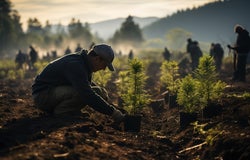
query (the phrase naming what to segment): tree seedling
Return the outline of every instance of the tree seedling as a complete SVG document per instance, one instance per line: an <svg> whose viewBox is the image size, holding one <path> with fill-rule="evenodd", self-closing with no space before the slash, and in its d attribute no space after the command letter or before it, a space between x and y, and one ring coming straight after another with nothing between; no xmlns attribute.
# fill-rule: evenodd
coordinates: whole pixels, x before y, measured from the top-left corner
<svg viewBox="0 0 250 160"><path fill-rule="evenodd" d="M175 61L164 61L161 66L160 71L161 69L161 74L160 81L163 86L166 86L167 90L171 93L169 94L176 94L179 87L180 79L178 63Z"/></svg>
<svg viewBox="0 0 250 160"><path fill-rule="evenodd" d="M143 63L139 60L135 58L129 61L129 69L127 73L127 88L124 93L121 93L121 96L124 101L124 104L125 108L129 114L134 115L140 113L143 107L145 107L149 102L150 101L149 96L144 88L145 84L147 78L145 74Z"/></svg>

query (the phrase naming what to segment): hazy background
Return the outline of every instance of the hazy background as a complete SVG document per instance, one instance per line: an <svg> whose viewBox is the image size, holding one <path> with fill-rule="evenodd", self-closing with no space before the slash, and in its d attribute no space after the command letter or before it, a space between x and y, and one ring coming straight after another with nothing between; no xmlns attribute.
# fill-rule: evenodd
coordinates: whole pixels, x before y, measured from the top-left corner
<svg viewBox="0 0 250 160"><path fill-rule="evenodd" d="M62 55L68 46L73 52L78 43L87 50L92 42L99 43L107 43L113 46L117 52L122 51L125 55L132 49L135 53L139 52L145 54L147 52L151 55L156 55L152 53L161 53L165 47L169 48L172 53L186 53L186 41L188 37L199 42L201 49L204 53L209 53L211 43L220 43L227 53L227 44L233 45L236 39L236 35L233 30L235 24L240 24L248 30L250 29L249 12L250 1L246 0L193 0L189 1L183 0L129 0L125 1L107 0L98 1L92 0L11 0L0 0L0 56L12 57L17 53L18 49L28 52L28 46L33 44L38 51L40 56L57 51L58 55ZM5 4L10 1L11 7Z"/></svg>
<svg viewBox="0 0 250 160"><path fill-rule="evenodd" d="M164 17L182 9L197 7L206 3L216 1L214 0L11 0L13 7L18 11L21 16L21 21L23 24L24 31L27 29L27 19L37 17L42 23L44 25L46 20L49 20L51 24L55 24L60 23L66 26L72 18L80 19L82 23L86 22L91 23L118 18L125 18L129 15L140 17Z"/></svg>

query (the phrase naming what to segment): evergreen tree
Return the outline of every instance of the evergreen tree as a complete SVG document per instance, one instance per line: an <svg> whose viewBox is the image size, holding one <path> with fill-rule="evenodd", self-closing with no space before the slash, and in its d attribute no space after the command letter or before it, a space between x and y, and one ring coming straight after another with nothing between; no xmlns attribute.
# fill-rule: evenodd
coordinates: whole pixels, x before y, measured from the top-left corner
<svg viewBox="0 0 250 160"><path fill-rule="evenodd" d="M44 30L43 30L41 22L36 18L30 18L28 19L28 23L27 36L26 34L27 38L27 43L30 44L35 44L39 45L39 46L43 44L44 38Z"/></svg>
<svg viewBox="0 0 250 160"><path fill-rule="evenodd" d="M133 18L132 16L128 16L126 20L122 24L120 29L116 31L112 39L113 43L128 42L130 42L134 44L139 44L144 41L143 40L142 32L139 26L139 25L134 23Z"/></svg>
<svg viewBox="0 0 250 160"><path fill-rule="evenodd" d="M73 17L72 19L68 26L69 34L69 36L73 39L77 40L79 43L79 41L83 43L88 44L93 41L93 37L90 31L90 28L88 22L87 24L86 22L84 27L81 22L79 21L81 20L77 20L77 22Z"/></svg>
<svg viewBox="0 0 250 160"><path fill-rule="evenodd" d="M40 21L36 18L32 19L33 18L29 18L28 21L28 28L27 32L29 33L33 32L34 33L43 33L42 25Z"/></svg>
<svg viewBox="0 0 250 160"><path fill-rule="evenodd" d="M47 45L51 44L52 40L52 36L51 25L47 19L44 29L44 35L43 40L44 38L44 43Z"/></svg>
<svg viewBox="0 0 250 160"><path fill-rule="evenodd" d="M17 11L11 9L12 6L10 1L8 0L1 0L0 3L0 55L2 55L5 49L6 50L12 47L9 45L17 45L18 42L17 39L20 35L23 35L23 32L20 21L20 17Z"/></svg>
<svg viewBox="0 0 250 160"><path fill-rule="evenodd" d="M48 20L47 19L44 29L44 31L46 35L49 34L53 33L52 32L51 28L52 30L52 26Z"/></svg>
<svg viewBox="0 0 250 160"><path fill-rule="evenodd" d="M62 24L60 23L59 22L56 26L56 31L54 31L58 34L65 35L66 33L64 28Z"/></svg>

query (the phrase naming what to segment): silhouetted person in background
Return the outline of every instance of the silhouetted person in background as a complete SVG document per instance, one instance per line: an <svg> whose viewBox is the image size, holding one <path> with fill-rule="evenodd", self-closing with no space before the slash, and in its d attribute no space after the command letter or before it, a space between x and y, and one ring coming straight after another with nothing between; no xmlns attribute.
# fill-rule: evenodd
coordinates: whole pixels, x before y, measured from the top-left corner
<svg viewBox="0 0 250 160"><path fill-rule="evenodd" d="M187 41L187 48L186 49L187 53L191 53L191 48L192 42L193 42L191 38L188 38Z"/></svg>
<svg viewBox="0 0 250 160"><path fill-rule="evenodd" d="M214 58L214 53L215 55L214 51L214 48L215 44L213 43L211 43L210 47L210 51L209 52L210 56Z"/></svg>
<svg viewBox="0 0 250 160"><path fill-rule="evenodd" d="M19 50L17 54L15 60L16 65L17 63L17 69L23 69L23 66L26 60L25 54L21 52L23 51Z"/></svg>
<svg viewBox="0 0 250 160"><path fill-rule="evenodd" d="M29 54L30 58L30 69L34 69L35 67L34 68L34 63L36 63L38 58L38 54L36 50L34 49L32 45L29 46L30 50Z"/></svg>
<svg viewBox="0 0 250 160"><path fill-rule="evenodd" d="M128 57L129 59L133 59L134 57L134 55L133 50L130 50Z"/></svg>
<svg viewBox="0 0 250 160"><path fill-rule="evenodd" d="M191 62L192 70L195 70L197 67L199 63L199 58L202 57L202 52L199 46L199 45L198 41L192 41L192 39L190 38L188 39L187 40L187 51L190 55L191 59Z"/></svg>
<svg viewBox="0 0 250 160"><path fill-rule="evenodd" d="M235 71L234 71L232 80L235 81L240 81L245 82L246 80L246 67L247 59L250 48L250 41L249 32L241 26L239 25L235 25L234 30L235 33L238 34L235 46L231 47L233 46L228 45L229 50L230 49L233 49L235 52L236 57L237 61L236 65L233 67L235 67Z"/></svg>
<svg viewBox="0 0 250 160"><path fill-rule="evenodd" d="M214 44L214 46L213 51L214 49L213 53L214 51L214 56L213 56L215 63L216 67L216 71L220 72L219 71L221 70L222 62L224 55L224 51L220 44L218 43L216 44Z"/></svg>
<svg viewBox="0 0 250 160"><path fill-rule="evenodd" d="M57 51L55 50L51 52L52 54L52 59L56 59L57 57Z"/></svg>
<svg viewBox="0 0 250 160"><path fill-rule="evenodd" d="M121 49L118 53L119 56L122 56L122 52Z"/></svg>
<svg viewBox="0 0 250 160"><path fill-rule="evenodd" d="M170 53L167 47L165 47L164 50L164 52L162 53L165 60L169 61L170 59L171 54Z"/></svg>
<svg viewBox="0 0 250 160"><path fill-rule="evenodd" d="M71 53L72 52L69 47L68 45L67 49L66 49L64 54L66 55Z"/></svg>
<svg viewBox="0 0 250 160"><path fill-rule="evenodd" d="M45 56L43 56L43 60L50 61L51 59L50 52L49 54L48 50Z"/></svg>
<svg viewBox="0 0 250 160"><path fill-rule="evenodd" d="M82 50L82 48L78 42L77 47L75 50L75 52L78 52Z"/></svg>

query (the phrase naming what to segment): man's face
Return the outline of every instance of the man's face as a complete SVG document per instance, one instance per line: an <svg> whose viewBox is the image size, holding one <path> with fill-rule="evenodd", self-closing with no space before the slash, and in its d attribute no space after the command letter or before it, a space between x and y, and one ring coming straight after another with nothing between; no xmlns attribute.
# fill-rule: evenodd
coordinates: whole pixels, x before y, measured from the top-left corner
<svg viewBox="0 0 250 160"><path fill-rule="evenodd" d="M101 70L105 70L107 66L107 62L99 56L95 56L97 57L94 57L94 61L93 65L94 63L93 68L93 72L95 72Z"/></svg>

